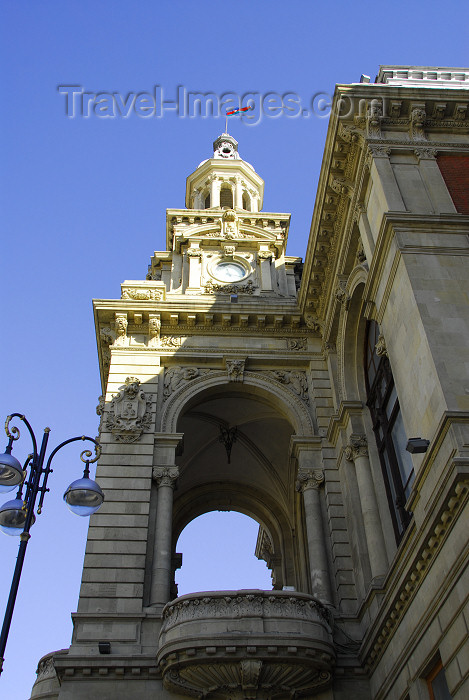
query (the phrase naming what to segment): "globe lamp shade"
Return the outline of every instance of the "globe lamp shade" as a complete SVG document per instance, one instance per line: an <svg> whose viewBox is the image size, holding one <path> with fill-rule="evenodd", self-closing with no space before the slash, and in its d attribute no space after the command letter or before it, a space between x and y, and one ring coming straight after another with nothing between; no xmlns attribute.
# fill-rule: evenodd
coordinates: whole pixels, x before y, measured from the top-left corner
<svg viewBox="0 0 469 700"><path fill-rule="evenodd" d="M94 481L86 477L84 477L71 483L63 497L69 509L78 516L89 516L97 511L104 501L104 495L98 484Z"/></svg>
<svg viewBox="0 0 469 700"><path fill-rule="evenodd" d="M13 490L17 486L22 483L24 476L23 469L19 461L12 455L8 453L0 454L0 493L5 493Z"/></svg>
<svg viewBox="0 0 469 700"><path fill-rule="evenodd" d="M26 520L27 513L25 509L23 509L23 500L18 498L7 502L0 507L0 530L8 535L20 535L23 531ZM35 521L35 517L33 514L32 525Z"/></svg>

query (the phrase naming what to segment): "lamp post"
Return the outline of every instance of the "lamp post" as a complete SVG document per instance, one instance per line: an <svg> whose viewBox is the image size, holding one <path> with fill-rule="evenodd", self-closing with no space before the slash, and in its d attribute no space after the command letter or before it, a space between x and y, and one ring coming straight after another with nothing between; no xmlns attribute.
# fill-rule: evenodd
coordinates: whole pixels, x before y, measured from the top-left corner
<svg viewBox="0 0 469 700"><path fill-rule="evenodd" d="M0 507L0 529L6 534L20 536L20 544L2 628L0 636L0 675L3 669L4 655L20 580L27 544L30 538L30 529L36 519L34 511L37 497L40 493L37 514L41 513L45 493L50 490L46 486L51 471L51 462L57 452L67 444L80 440L94 442L95 457L91 459L93 453L89 450L81 451L80 458L85 464L83 477L71 483L63 497L70 510L79 516L88 516L97 511L104 500L104 495L98 484L89 478L89 465L97 461L100 455L100 447L97 441L87 436L73 437L60 444L51 452L44 469L44 464L50 429L45 427L40 450L38 451L36 438L30 424L23 414L13 413L6 418L5 431L9 440L5 453L0 456L0 493L8 492L18 487L18 492L14 500L9 501ZM10 429L10 423L13 418L17 418L24 423L32 439L33 451L26 459L24 466L11 454L14 441L19 440L20 430L15 426Z"/></svg>

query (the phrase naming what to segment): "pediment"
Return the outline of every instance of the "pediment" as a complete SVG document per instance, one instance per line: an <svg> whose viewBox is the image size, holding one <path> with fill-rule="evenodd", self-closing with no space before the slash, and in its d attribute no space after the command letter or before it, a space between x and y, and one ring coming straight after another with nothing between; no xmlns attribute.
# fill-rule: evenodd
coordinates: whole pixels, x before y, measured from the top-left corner
<svg viewBox="0 0 469 700"><path fill-rule="evenodd" d="M182 233L176 233L176 237L182 242L186 240L195 238L200 239L218 239L222 240L241 239L274 243L284 239L284 233L280 229L276 232L264 229L258 226L246 225L241 224L233 230L226 231L220 221L206 225L197 225L186 227Z"/></svg>
<svg viewBox="0 0 469 700"><path fill-rule="evenodd" d="M284 248L288 232L289 215L281 214L250 213L232 209L225 209L216 211L207 211L202 215L181 215L182 212L171 211L172 216L168 216L167 224L168 244L171 236L171 248L179 249L181 244L191 239L204 240L242 240L252 242L272 244Z"/></svg>

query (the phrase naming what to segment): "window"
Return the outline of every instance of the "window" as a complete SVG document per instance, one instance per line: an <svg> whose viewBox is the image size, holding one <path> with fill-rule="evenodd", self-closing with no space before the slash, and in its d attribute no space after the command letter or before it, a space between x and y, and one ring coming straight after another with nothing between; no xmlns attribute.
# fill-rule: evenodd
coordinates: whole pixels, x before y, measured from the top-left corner
<svg viewBox="0 0 469 700"><path fill-rule="evenodd" d="M430 700L452 700L447 683L444 669L441 660L439 661L426 679Z"/></svg>
<svg viewBox="0 0 469 700"><path fill-rule="evenodd" d="M223 186L220 192L220 205L223 209L223 207L232 208L233 206L233 195L231 190L229 187Z"/></svg>
<svg viewBox="0 0 469 700"><path fill-rule="evenodd" d="M405 509L405 503L409 496L414 476L412 459L406 448L407 438L405 433L397 394L389 361L385 355L377 356L376 347L380 333L378 324L371 320L367 329L365 349L365 373L367 393L367 404L370 410L390 508L397 542L399 541L412 516Z"/></svg>
<svg viewBox="0 0 469 700"><path fill-rule="evenodd" d="M250 200L248 194L245 192L244 191L242 198L242 206L244 210L249 211L250 211Z"/></svg>
<svg viewBox="0 0 469 700"><path fill-rule="evenodd" d="M204 208L206 209L210 208L210 193L208 193L205 198L204 203Z"/></svg>

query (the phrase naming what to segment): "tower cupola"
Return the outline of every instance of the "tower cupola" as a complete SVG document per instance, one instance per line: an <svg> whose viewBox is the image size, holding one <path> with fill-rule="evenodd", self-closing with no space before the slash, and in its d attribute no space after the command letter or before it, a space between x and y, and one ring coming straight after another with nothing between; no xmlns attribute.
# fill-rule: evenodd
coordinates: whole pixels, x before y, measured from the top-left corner
<svg viewBox="0 0 469 700"><path fill-rule="evenodd" d="M264 185L264 181L255 171L252 165L241 158L238 152L238 142L229 133L222 133L213 143L214 152L212 158L203 161L193 173L187 178L185 208L198 210L227 208L243 211L257 212L262 209Z"/></svg>

